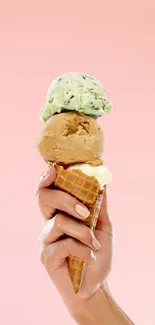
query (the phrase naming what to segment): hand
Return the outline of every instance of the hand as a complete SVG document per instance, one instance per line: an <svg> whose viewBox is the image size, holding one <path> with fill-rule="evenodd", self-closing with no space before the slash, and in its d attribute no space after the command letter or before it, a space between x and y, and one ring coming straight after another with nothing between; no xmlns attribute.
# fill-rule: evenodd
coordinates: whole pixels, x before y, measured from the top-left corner
<svg viewBox="0 0 155 325"><path fill-rule="evenodd" d="M55 169L52 166L40 180L36 192L40 210L44 219L44 225L43 230L40 236L41 252L40 254L41 260L53 282L56 286L68 308L72 312L93 296L96 291L105 283L111 268L113 239L112 227L107 210L107 201L106 190L94 235L88 227L81 223L81 220L88 216L88 210L74 198L68 194L61 191L47 188L54 182L56 175ZM75 296L69 274L66 259L70 255L77 256L84 260L86 264L82 285L78 295ZM66 234L68 238L61 237Z"/></svg>

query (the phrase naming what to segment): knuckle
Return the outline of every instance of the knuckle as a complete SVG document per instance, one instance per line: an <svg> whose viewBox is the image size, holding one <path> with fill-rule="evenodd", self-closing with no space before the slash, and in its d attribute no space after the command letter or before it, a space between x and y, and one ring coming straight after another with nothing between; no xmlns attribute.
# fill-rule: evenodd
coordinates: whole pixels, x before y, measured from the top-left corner
<svg viewBox="0 0 155 325"><path fill-rule="evenodd" d="M44 226L41 237L43 241L46 239L47 239L54 227L54 222L53 218L48 220L47 220Z"/></svg>
<svg viewBox="0 0 155 325"><path fill-rule="evenodd" d="M52 266L53 260L54 259L57 252L57 245L53 244L52 244L48 246L44 246L40 251L40 258L41 262L45 267L46 268L48 269L51 264Z"/></svg>
<svg viewBox="0 0 155 325"><path fill-rule="evenodd" d="M41 202L44 195L44 189L41 189L37 194L37 201L40 202Z"/></svg>
<svg viewBox="0 0 155 325"><path fill-rule="evenodd" d="M70 238L65 239L64 244L66 244L69 250L75 243L75 240L73 238L69 237Z"/></svg>
<svg viewBox="0 0 155 325"><path fill-rule="evenodd" d="M64 220L64 215L61 213L59 213L55 215L54 219L54 223L55 227L60 227L62 224Z"/></svg>
<svg viewBox="0 0 155 325"><path fill-rule="evenodd" d="M43 247L41 247L40 250L39 255L41 263L44 264L46 256L46 249Z"/></svg>

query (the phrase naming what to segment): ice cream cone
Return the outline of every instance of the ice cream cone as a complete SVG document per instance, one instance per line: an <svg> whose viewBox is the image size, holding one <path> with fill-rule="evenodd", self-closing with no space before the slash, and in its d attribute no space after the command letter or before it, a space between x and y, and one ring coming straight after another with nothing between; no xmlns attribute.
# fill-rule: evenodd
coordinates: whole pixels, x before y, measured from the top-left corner
<svg viewBox="0 0 155 325"><path fill-rule="evenodd" d="M41 109L40 116L41 120L44 124L40 134L36 141L36 146L42 158L50 165L54 165L57 173L56 178L52 186L60 190L67 192L88 208L90 212L89 217L83 222L93 231L95 229L103 197L106 190L106 186L111 180L111 175L101 161L104 151L104 133L101 127L97 123L96 119L101 116L106 112L110 112L112 105L110 101L106 98L104 88L100 82L94 77L88 74L82 73L72 72L57 77L51 84L48 91L45 106ZM67 260L68 262L70 276L72 281L75 293L79 291L83 275L85 263L79 257L69 256Z"/></svg>
<svg viewBox="0 0 155 325"><path fill-rule="evenodd" d="M84 222L93 232L95 228L102 202L104 188L101 192L100 185L96 178L91 176L88 176L81 171L77 169L69 170L71 169L65 169L59 165L54 165L56 169L56 174L57 172L56 178L54 182L55 187L72 195L82 203L89 209L90 213L88 217ZM69 256L67 260L68 262L69 272L75 293L77 294L80 288L83 276L85 262L78 257L73 256Z"/></svg>

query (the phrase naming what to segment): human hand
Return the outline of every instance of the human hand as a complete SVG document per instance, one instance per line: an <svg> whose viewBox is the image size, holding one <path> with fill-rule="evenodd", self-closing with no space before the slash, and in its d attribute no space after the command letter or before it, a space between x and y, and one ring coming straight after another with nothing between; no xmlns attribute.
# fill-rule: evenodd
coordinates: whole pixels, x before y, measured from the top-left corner
<svg viewBox="0 0 155 325"><path fill-rule="evenodd" d="M111 268L113 239L112 227L107 210L107 194L105 190L103 200L94 236L90 229L80 221L85 219L81 212L84 212L84 206L74 198L68 194L54 189L50 189L49 186L53 183L56 176L55 168L51 167L46 174L41 178L36 192L40 210L44 219L44 225L43 230L40 236L41 252L40 254L41 260L47 271L51 279L56 286L59 292L71 313L92 296L105 283ZM82 284L78 295L75 296L69 274L66 259L70 255L77 256L84 260L86 264ZM86 209L86 218L88 215L88 210ZM63 238L65 234L67 237Z"/></svg>

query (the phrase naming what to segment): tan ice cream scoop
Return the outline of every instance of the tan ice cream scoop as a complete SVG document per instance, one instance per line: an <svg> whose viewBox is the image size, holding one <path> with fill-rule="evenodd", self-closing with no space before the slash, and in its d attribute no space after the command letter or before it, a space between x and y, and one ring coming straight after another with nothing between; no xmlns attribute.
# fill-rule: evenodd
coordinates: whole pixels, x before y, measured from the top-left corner
<svg viewBox="0 0 155 325"><path fill-rule="evenodd" d="M100 127L95 120L90 117L83 114L76 113L70 112L65 113L57 114L48 119L48 120L44 125L40 135L36 140L36 146L40 154L45 161L66 165L81 163L92 162L98 164L98 159L100 159L103 153L104 142L104 138L103 131Z"/></svg>

